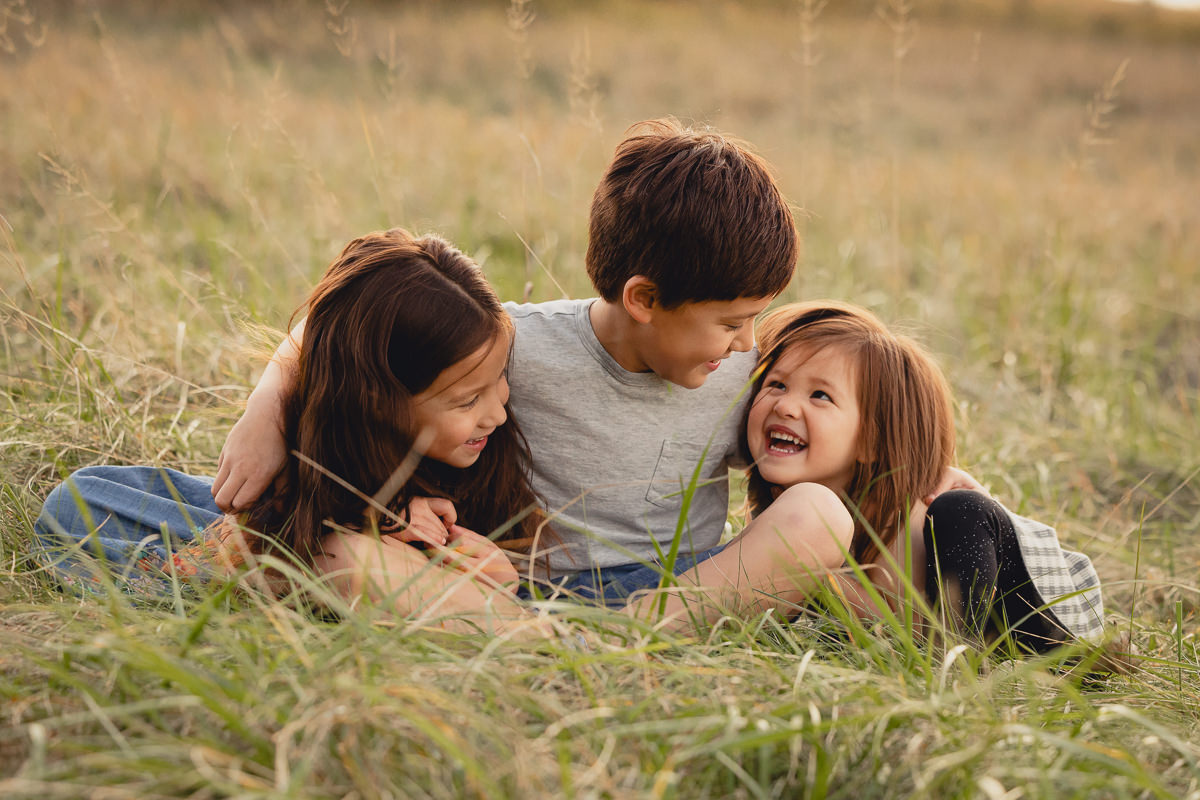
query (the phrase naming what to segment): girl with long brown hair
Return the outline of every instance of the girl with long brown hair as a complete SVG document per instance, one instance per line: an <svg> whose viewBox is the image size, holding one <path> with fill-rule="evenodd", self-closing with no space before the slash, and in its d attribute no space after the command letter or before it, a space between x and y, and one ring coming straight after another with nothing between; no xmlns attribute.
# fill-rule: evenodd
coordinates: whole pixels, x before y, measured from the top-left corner
<svg viewBox="0 0 1200 800"><path fill-rule="evenodd" d="M780 511L796 487L817 484L838 493L854 518L848 554L860 565L881 598L897 608L910 584L969 635L988 639L1008 634L1022 647L1042 651L1075 637L1094 638L1101 632L1103 612L1097 576L1086 556L1061 549L1052 528L1015 515L983 493L959 490L942 493L927 506L921 501L932 493L956 456L951 390L936 363L916 341L892 332L867 310L838 302L819 301L786 305L765 316L759 327L760 360L745 426L745 442L750 458L748 497L757 522ZM857 612L868 617L880 613L870 592L847 570L830 572L833 584ZM902 534L911 519L919 528L908 544Z"/></svg>
<svg viewBox="0 0 1200 800"><path fill-rule="evenodd" d="M542 518L528 480L529 454L517 425L508 419L506 370L513 325L477 265L442 239L394 229L350 241L311 294L302 328L294 388L285 399L282 420L290 457L279 490L255 501L238 519L250 535L253 550L285 548L331 577L344 593L386 595L405 587L399 604L413 610L436 598L446 612L462 613L479 603L509 599L491 590L516 581L516 571L496 543L513 552L527 551ZM502 530L495 543L456 522L486 533ZM477 574L464 583L454 567ZM437 554L437 568L430 568L429 553Z"/></svg>
<svg viewBox="0 0 1200 800"><path fill-rule="evenodd" d="M501 628L528 616L513 599L518 575L511 560L529 552L544 519L528 480L530 454L518 427L508 418L506 373L513 323L475 263L440 238L394 229L356 238L336 257L301 310L307 312L267 370L292 373L279 417L289 456L281 480L236 516L220 517L208 496L212 482L170 471L139 467L93 467L76 472L48 498L38 523L38 537L66 582L79 576L80 553L101 551L110 562L136 563L142 571L191 570L198 561L276 555L308 567L352 602L365 596L392 606L401 614L450 619L449 626Z"/></svg>

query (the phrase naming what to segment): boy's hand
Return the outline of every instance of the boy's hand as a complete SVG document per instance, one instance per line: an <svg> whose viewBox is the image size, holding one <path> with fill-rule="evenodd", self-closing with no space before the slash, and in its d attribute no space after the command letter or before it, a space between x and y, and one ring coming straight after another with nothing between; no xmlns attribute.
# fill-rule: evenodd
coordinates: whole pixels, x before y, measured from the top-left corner
<svg viewBox="0 0 1200 800"><path fill-rule="evenodd" d="M419 497L412 499L402 515L408 521L404 523L392 521L380 527L380 532L386 536L405 542L421 542L438 546L445 546L449 539L449 531L457 519L457 513L451 500L443 498L429 498Z"/></svg>
<svg viewBox="0 0 1200 800"><path fill-rule="evenodd" d="M244 509L260 496L283 469L287 455L286 442L277 424L272 420L256 419L248 409L231 430L222 448L218 462L217 474L212 487L212 494L218 507L228 513Z"/></svg>
<svg viewBox="0 0 1200 800"><path fill-rule="evenodd" d="M931 504L936 497L947 491L960 489L974 491L990 496L989 492L973 477L964 471L955 467L948 467L939 483L931 493L922 499L925 505Z"/></svg>
<svg viewBox="0 0 1200 800"><path fill-rule="evenodd" d="M283 400L295 382L294 367L298 360L306 320L301 320L279 346L247 400L246 409L227 437L219 457L217 474L212 489L212 494L218 507L227 513L244 509L260 496L282 471L288 455L286 442L283 434L282 411Z"/></svg>

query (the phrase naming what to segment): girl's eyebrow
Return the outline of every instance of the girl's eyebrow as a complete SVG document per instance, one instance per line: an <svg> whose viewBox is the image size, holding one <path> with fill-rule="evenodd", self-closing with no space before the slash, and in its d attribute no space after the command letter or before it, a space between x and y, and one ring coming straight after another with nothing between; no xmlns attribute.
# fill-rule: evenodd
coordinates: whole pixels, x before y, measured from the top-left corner
<svg viewBox="0 0 1200 800"><path fill-rule="evenodd" d="M469 375L450 389L448 396L452 401L463 400L467 399L481 392L485 385L485 381L481 380L473 375Z"/></svg>
<svg viewBox="0 0 1200 800"><path fill-rule="evenodd" d="M481 369L474 370L451 387L447 387L447 396L450 402L455 402L468 399L482 392L487 386L503 377L507 374L509 364L506 360L503 370L493 378L483 374Z"/></svg>
<svg viewBox="0 0 1200 800"><path fill-rule="evenodd" d="M470 389L451 393L447 397L447 402L451 405L456 405L466 401L478 393Z"/></svg>

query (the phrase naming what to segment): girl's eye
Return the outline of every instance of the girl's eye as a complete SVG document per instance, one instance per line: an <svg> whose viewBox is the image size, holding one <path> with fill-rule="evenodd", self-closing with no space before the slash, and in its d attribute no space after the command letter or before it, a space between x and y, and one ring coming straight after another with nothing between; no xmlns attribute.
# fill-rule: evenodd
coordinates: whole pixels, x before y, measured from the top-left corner
<svg viewBox="0 0 1200 800"><path fill-rule="evenodd" d="M812 392L811 397L815 399L830 401L832 402L832 398L829 394L822 390L816 390Z"/></svg>
<svg viewBox="0 0 1200 800"><path fill-rule="evenodd" d="M469 410L475 407L480 399L480 395L477 394L470 399L460 405L459 408L465 410Z"/></svg>
<svg viewBox="0 0 1200 800"><path fill-rule="evenodd" d="M769 389L780 390L784 390L787 388L783 382L776 380L768 380L765 385Z"/></svg>

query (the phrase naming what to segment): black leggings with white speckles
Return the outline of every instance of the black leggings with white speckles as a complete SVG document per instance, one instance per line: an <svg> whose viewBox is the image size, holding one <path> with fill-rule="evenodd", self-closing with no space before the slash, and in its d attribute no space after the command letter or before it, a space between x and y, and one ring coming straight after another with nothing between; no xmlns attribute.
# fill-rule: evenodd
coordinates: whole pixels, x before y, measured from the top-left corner
<svg viewBox="0 0 1200 800"><path fill-rule="evenodd" d="M1040 653L1069 640L1069 636L1048 612L1036 611L1045 604L1031 581L1022 557L1016 531L1003 508L991 498L976 492L959 490L943 493L930 505L924 529L926 552L926 593L932 603L951 619L959 622L965 634L989 640L1006 633L1020 646Z"/></svg>

